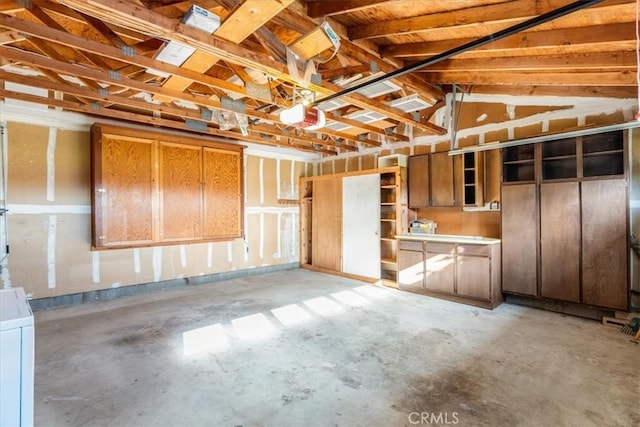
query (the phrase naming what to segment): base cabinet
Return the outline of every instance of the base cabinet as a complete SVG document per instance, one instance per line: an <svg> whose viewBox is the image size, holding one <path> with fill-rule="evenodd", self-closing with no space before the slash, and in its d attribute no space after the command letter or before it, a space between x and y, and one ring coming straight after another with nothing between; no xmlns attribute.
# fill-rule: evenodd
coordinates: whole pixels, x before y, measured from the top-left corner
<svg viewBox="0 0 640 427"><path fill-rule="evenodd" d="M502 302L500 281L500 243L486 244L434 243L426 241L399 239L398 264L398 285L400 289L487 308L494 308Z"/></svg>

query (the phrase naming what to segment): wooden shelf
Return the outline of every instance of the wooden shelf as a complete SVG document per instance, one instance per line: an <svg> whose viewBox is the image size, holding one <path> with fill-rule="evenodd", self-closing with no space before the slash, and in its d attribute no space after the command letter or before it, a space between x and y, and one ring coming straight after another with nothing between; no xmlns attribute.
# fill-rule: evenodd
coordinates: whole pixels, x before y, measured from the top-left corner
<svg viewBox="0 0 640 427"><path fill-rule="evenodd" d="M397 263L395 258L382 258L381 261L381 263L388 264L393 264L395 265Z"/></svg>
<svg viewBox="0 0 640 427"><path fill-rule="evenodd" d="M542 158L543 162L546 161L554 161L565 160L576 159L577 157L578 156L574 154L572 155L552 156L544 157Z"/></svg>
<svg viewBox="0 0 640 427"><path fill-rule="evenodd" d="M505 165L509 165L528 164L532 164L534 163L534 159L525 159L527 160L522 160L504 161L503 164Z"/></svg>
<svg viewBox="0 0 640 427"><path fill-rule="evenodd" d="M379 239L382 241L396 242L396 239L395 238L391 238L383 237Z"/></svg>
<svg viewBox="0 0 640 427"><path fill-rule="evenodd" d="M397 186L394 184L391 184L387 185L381 185L380 189L395 189Z"/></svg>
<svg viewBox="0 0 640 427"><path fill-rule="evenodd" d="M622 155L624 150L620 149L618 150L612 150L600 151L585 153L584 152L583 157L592 157L610 155L614 154L618 154Z"/></svg>
<svg viewBox="0 0 640 427"><path fill-rule="evenodd" d="M384 222L394 222L397 220L393 218L381 218L381 221Z"/></svg>
<svg viewBox="0 0 640 427"><path fill-rule="evenodd" d="M381 206L394 206L397 204L394 202L385 202L381 203Z"/></svg>

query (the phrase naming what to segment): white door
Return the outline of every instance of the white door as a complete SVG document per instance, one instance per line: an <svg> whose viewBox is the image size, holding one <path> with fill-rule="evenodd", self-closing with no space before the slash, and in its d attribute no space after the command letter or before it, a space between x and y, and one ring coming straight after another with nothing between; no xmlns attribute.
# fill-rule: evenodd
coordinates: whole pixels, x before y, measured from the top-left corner
<svg viewBox="0 0 640 427"><path fill-rule="evenodd" d="M369 174L343 178L342 234L343 272L376 279L380 279L380 174Z"/></svg>

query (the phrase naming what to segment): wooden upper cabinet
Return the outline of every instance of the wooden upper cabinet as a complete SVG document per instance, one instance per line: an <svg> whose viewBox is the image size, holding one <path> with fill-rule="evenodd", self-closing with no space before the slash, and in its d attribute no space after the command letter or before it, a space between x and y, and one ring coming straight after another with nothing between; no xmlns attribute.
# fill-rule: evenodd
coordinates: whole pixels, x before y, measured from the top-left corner
<svg viewBox="0 0 640 427"><path fill-rule="evenodd" d="M165 241L177 241L201 238L202 209L201 184L202 158L202 147L159 142L159 170L161 194L160 200L161 228L160 240Z"/></svg>
<svg viewBox="0 0 640 427"><path fill-rule="evenodd" d="M243 222L242 205L242 153L204 147L203 153L204 234L204 238L238 237L242 235Z"/></svg>
<svg viewBox="0 0 640 427"><path fill-rule="evenodd" d="M435 207L449 207L455 205L455 191L454 160L453 156L449 156L447 152L436 153L412 156L409 159L408 168L409 177L408 181L409 197L409 207L414 208L434 206Z"/></svg>
<svg viewBox="0 0 640 427"><path fill-rule="evenodd" d="M168 135L141 130L98 125L93 125L92 130L92 246L99 249L144 246L163 244L196 242L206 240L226 240L243 236L242 152L244 147Z"/></svg>
<svg viewBox="0 0 640 427"><path fill-rule="evenodd" d="M153 216L154 199L156 192L156 185L153 178L154 164L154 141L146 139L126 138L115 135L101 133L94 136L92 147L93 153L93 185L92 200L94 208L93 235L93 245L97 247L111 247L126 244L146 244L154 241Z"/></svg>
<svg viewBox="0 0 640 427"><path fill-rule="evenodd" d="M408 166L408 188L409 198L408 203L411 208L426 207L430 205L429 170L429 155L427 154L409 157Z"/></svg>
<svg viewBox="0 0 640 427"><path fill-rule="evenodd" d="M454 157L445 152L431 154L430 170L431 188L431 205L435 207L446 207L455 205L454 182Z"/></svg>

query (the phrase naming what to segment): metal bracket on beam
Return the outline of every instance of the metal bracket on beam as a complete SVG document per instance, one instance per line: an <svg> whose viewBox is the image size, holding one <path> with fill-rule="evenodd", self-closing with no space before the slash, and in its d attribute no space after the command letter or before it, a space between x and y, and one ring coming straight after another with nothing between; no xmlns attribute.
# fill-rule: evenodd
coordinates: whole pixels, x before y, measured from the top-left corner
<svg viewBox="0 0 640 427"><path fill-rule="evenodd" d="M257 84L249 82L247 82L245 91L247 96L253 98L257 98L263 100L272 100L271 92L268 85Z"/></svg>
<svg viewBox="0 0 640 427"><path fill-rule="evenodd" d="M121 47L121 51L124 56L133 57L135 56L136 52L134 48L130 46L126 45L122 45Z"/></svg>
<svg viewBox="0 0 640 427"><path fill-rule="evenodd" d="M100 110L101 106L97 103L95 102L93 102L89 104L89 107L94 110Z"/></svg>
<svg viewBox="0 0 640 427"><path fill-rule="evenodd" d="M117 71L113 70L109 70L108 72L108 76L111 80L115 80L120 81L121 79L121 73Z"/></svg>
<svg viewBox="0 0 640 427"><path fill-rule="evenodd" d="M108 89L100 87L98 90L98 94L102 97L108 97L110 93Z"/></svg>
<svg viewBox="0 0 640 427"><path fill-rule="evenodd" d="M246 104L244 100L239 99L235 100L229 97L223 96L221 99L221 104L222 108L228 110L242 114L246 114Z"/></svg>
<svg viewBox="0 0 640 427"><path fill-rule="evenodd" d="M370 60L370 69L371 73L377 73L379 70L377 62L372 60L371 62Z"/></svg>
<svg viewBox="0 0 640 427"><path fill-rule="evenodd" d="M203 121L192 119L187 118L186 120L185 118L185 127L190 130L205 132L208 130L207 123Z"/></svg>
<svg viewBox="0 0 640 427"><path fill-rule="evenodd" d="M213 116L213 112L210 109L206 108L201 108L200 111L200 115L202 120L207 121L211 121Z"/></svg>

